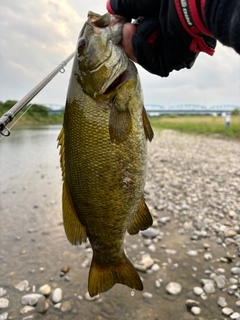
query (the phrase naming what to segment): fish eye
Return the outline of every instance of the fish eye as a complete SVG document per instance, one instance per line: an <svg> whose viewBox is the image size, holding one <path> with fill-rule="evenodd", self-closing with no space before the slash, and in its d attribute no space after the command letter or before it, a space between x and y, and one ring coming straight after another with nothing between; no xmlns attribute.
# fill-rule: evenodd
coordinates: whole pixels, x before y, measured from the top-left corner
<svg viewBox="0 0 240 320"><path fill-rule="evenodd" d="M87 39L83 37L79 39L78 44L78 49L82 49L82 51L85 47L86 49L87 43Z"/></svg>

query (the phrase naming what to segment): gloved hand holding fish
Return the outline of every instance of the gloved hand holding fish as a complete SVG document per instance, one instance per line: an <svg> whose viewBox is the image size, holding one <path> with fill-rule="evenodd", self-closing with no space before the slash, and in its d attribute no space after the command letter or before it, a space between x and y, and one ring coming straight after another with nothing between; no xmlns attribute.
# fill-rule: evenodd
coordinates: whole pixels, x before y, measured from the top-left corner
<svg viewBox="0 0 240 320"><path fill-rule="evenodd" d="M89 12L87 21L80 32L68 90L63 127L59 135L60 154L63 182L63 219L65 231L68 239L72 244L80 244L88 238L93 250L93 257L89 273L88 288L90 296L109 290L115 283L120 283L139 290L143 289L142 281L124 251L124 237L127 230L129 234L136 234L141 230L147 229L152 223L152 218L144 199L144 189L146 173L147 155L147 140L151 141L153 137L153 132L143 105L141 86L136 68L133 62L129 60L119 44L122 36L122 29L125 21L122 17L109 14L101 15Z"/></svg>

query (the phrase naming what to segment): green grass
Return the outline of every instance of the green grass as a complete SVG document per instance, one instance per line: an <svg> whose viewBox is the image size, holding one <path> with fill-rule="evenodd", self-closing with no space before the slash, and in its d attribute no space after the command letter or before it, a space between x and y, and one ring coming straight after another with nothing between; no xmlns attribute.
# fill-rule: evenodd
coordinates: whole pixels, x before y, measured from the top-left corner
<svg viewBox="0 0 240 320"><path fill-rule="evenodd" d="M150 117L150 121L154 129L157 130L170 129L193 134L216 135L220 137L226 137L234 139L240 139L240 115L236 116L231 116L231 123L230 127L226 130L224 120L221 116L216 117L210 116L180 116L168 117L166 116Z"/></svg>

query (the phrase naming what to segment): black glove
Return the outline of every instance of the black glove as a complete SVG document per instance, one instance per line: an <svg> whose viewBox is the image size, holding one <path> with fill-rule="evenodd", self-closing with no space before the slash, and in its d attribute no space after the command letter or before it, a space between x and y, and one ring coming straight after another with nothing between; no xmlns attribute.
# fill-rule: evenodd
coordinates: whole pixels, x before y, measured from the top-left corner
<svg viewBox="0 0 240 320"><path fill-rule="evenodd" d="M166 78L172 70L179 70L183 68L191 68L195 61L200 51L204 51L212 55L217 42L212 38L202 22L201 12L201 8L197 8L196 0L186 0L185 3L194 2L196 5L194 16L197 22L197 27L194 19L192 19L191 12L186 11L188 7L181 8L183 1L179 0L109 0L107 7L110 12L124 16L128 18L132 18L145 17L137 19L137 31L132 37L132 45L134 53L138 63L149 72L159 75ZM176 8L175 2L178 4Z"/></svg>

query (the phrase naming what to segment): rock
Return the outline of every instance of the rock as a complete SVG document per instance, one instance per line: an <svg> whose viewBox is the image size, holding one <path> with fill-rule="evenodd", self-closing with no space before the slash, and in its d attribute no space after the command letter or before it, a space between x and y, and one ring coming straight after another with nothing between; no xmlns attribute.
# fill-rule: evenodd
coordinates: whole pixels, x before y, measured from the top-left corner
<svg viewBox="0 0 240 320"><path fill-rule="evenodd" d="M199 315L201 313L201 309L199 307L195 306L194 305L191 309L192 314L197 315Z"/></svg>
<svg viewBox="0 0 240 320"><path fill-rule="evenodd" d="M235 305L238 307L240 307L240 300L238 301L236 301Z"/></svg>
<svg viewBox="0 0 240 320"><path fill-rule="evenodd" d="M59 309L61 308L62 303L58 303L54 305L54 308Z"/></svg>
<svg viewBox="0 0 240 320"><path fill-rule="evenodd" d="M144 266L145 269L147 269L151 268L154 263L154 261L149 254L146 254L142 256L142 260L138 263L143 266Z"/></svg>
<svg viewBox="0 0 240 320"><path fill-rule="evenodd" d="M147 299L151 299L153 295L152 294L148 292L144 292L142 296L143 296L143 298Z"/></svg>
<svg viewBox="0 0 240 320"><path fill-rule="evenodd" d="M21 292L26 290L29 286L29 282L26 280L24 280L20 282L14 287L18 290L21 291Z"/></svg>
<svg viewBox="0 0 240 320"><path fill-rule="evenodd" d="M231 273L234 275L240 275L240 267L234 267L231 269Z"/></svg>
<svg viewBox="0 0 240 320"><path fill-rule="evenodd" d="M165 217L161 217L163 218L158 219L158 223L165 225L166 223L171 221L171 217L167 216Z"/></svg>
<svg viewBox="0 0 240 320"><path fill-rule="evenodd" d="M148 230L141 231L141 235L145 238L152 238L150 239L157 237L159 235L159 231L155 229L150 227L151 228L146 229Z"/></svg>
<svg viewBox="0 0 240 320"><path fill-rule="evenodd" d="M44 284L46 285L41 286L38 291L39 291L39 293L45 296L48 296L51 292L51 288L48 284Z"/></svg>
<svg viewBox="0 0 240 320"><path fill-rule="evenodd" d="M171 282L167 284L166 288L165 288L168 293L172 295L176 295L180 293L182 289L181 285L179 283L175 282Z"/></svg>
<svg viewBox="0 0 240 320"><path fill-rule="evenodd" d="M199 296L204 292L202 288L200 287L194 287L193 290L194 294L198 296Z"/></svg>
<svg viewBox="0 0 240 320"><path fill-rule="evenodd" d="M188 301L187 299L185 303L187 307L187 308L191 308L195 306L199 306L200 303L198 301L190 299L188 299Z"/></svg>
<svg viewBox="0 0 240 320"><path fill-rule="evenodd" d="M187 253L188 256L197 256L198 255L198 251L196 250L189 250Z"/></svg>
<svg viewBox="0 0 240 320"><path fill-rule="evenodd" d="M215 292L215 289L213 281L210 281L204 285L203 290L206 292L204 293L211 294Z"/></svg>
<svg viewBox="0 0 240 320"><path fill-rule="evenodd" d="M33 294L29 294L22 296L21 301L22 304L24 305L28 305L32 306L36 305L39 299L39 298L43 297L42 294L32 293Z"/></svg>
<svg viewBox="0 0 240 320"><path fill-rule="evenodd" d="M52 293L51 300L52 298L53 303L55 303L55 304L60 302L62 299L62 289L60 288L56 288Z"/></svg>
<svg viewBox="0 0 240 320"><path fill-rule="evenodd" d="M175 250L169 249L165 249L165 252L170 255L173 255L177 253L177 251Z"/></svg>
<svg viewBox="0 0 240 320"><path fill-rule="evenodd" d="M7 294L7 292L4 288L0 288L0 297L1 297Z"/></svg>
<svg viewBox="0 0 240 320"><path fill-rule="evenodd" d="M2 309L7 308L9 304L9 300L5 298L0 298L0 309Z"/></svg>
<svg viewBox="0 0 240 320"><path fill-rule="evenodd" d="M217 302L218 305L222 308L226 307L227 305L226 299L223 297L219 297L218 301Z"/></svg>
<svg viewBox="0 0 240 320"><path fill-rule="evenodd" d="M148 247L148 248L151 252L155 252L156 250L156 246L154 244L150 244Z"/></svg>
<svg viewBox="0 0 240 320"><path fill-rule="evenodd" d="M21 309L20 312L22 314L26 314L35 310L35 307L26 305L26 306Z"/></svg>
<svg viewBox="0 0 240 320"><path fill-rule="evenodd" d="M72 309L73 305L72 301L64 301L61 306L61 311L64 312L70 312Z"/></svg>
<svg viewBox="0 0 240 320"><path fill-rule="evenodd" d="M227 279L226 278L224 275L220 275L218 276L214 276L213 279L216 283L218 288L221 289L223 289L225 287Z"/></svg>
<svg viewBox="0 0 240 320"><path fill-rule="evenodd" d="M36 310L38 313L42 313L46 312L49 307L49 305L46 298L43 296L39 298L36 306Z"/></svg>
<svg viewBox="0 0 240 320"><path fill-rule="evenodd" d="M234 311L230 308L226 307L222 309L222 313L227 316L231 315Z"/></svg>
<svg viewBox="0 0 240 320"><path fill-rule="evenodd" d="M158 280L155 281L155 286L156 288L160 288L161 286L161 282Z"/></svg>
<svg viewBox="0 0 240 320"><path fill-rule="evenodd" d="M232 319L236 319L236 320L240 319L240 313L236 312L235 312L231 314L230 317Z"/></svg>
<svg viewBox="0 0 240 320"><path fill-rule="evenodd" d="M210 248L210 245L207 243L203 243L203 247L206 251L207 250Z"/></svg>
<svg viewBox="0 0 240 320"><path fill-rule="evenodd" d="M208 261L212 259L213 258L211 253L205 253L204 256L204 260Z"/></svg>
<svg viewBox="0 0 240 320"><path fill-rule="evenodd" d="M70 268L69 265L66 265L62 267L61 272L65 274L68 272L69 272Z"/></svg>
<svg viewBox="0 0 240 320"><path fill-rule="evenodd" d="M236 236L237 234L237 232L235 230L229 229L225 231L225 238L232 238Z"/></svg>
<svg viewBox="0 0 240 320"><path fill-rule="evenodd" d="M0 315L0 320L7 320L8 318L8 314L9 313L5 312L1 314Z"/></svg>
<svg viewBox="0 0 240 320"><path fill-rule="evenodd" d="M155 272L159 270L160 268L161 267L157 264L155 262L151 268L151 270Z"/></svg>

